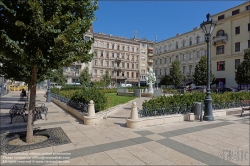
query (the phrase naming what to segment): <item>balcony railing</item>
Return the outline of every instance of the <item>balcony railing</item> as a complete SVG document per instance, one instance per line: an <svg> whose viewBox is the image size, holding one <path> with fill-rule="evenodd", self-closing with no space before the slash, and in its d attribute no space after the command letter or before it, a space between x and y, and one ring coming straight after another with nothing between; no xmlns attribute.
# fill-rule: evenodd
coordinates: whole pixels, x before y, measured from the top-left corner
<svg viewBox="0 0 250 166"><path fill-rule="evenodd" d="M111 76L111 79L127 79L127 77L125 76Z"/></svg>
<svg viewBox="0 0 250 166"><path fill-rule="evenodd" d="M148 59L149 64L150 63L153 63L153 60L152 59Z"/></svg>
<svg viewBox="0 0 250 166"><path fill-rule="evenodd" d="M226 43L228 40L228 35L226 34L219 36L214 36L212 41L215 46L217 43Z"/></svg>

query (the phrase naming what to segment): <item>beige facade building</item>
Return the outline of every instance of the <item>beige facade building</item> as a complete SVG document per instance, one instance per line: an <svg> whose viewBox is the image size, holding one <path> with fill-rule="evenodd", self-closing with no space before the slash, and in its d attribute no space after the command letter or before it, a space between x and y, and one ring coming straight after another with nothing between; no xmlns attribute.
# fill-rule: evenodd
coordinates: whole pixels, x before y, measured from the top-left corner
<svg viewBox="0 0 250 166"><path fill-rule="evenodd" d="M154 68L155 74L157 77L157 83L159 83L162 77L163 77L170 74L170 70L172 62L177 59L179 60L180 64L180 69L182 73L185 77L184 76L183 85L185 82L187 83L192 81L193 75L195 69L195 65L200 61L201 56L206 55L206 48L205 37L203 32L201 28L200 28L195 27L193 30L183 34L178 34L174 37L165 40L157 43L154 46Z"/></svg>
<svg viewBox="0 0 250 166"><path fill-rule="evenodd" d="M140 45L138 41L133 39L127 39L123 37L108 35L101 33L94 33L94 37L95 41L93 47L93 49L96 55L94 57L92 61L92 72L91 70L92 81L100 81L107 70L108 70L112 81L111 86L119 86L119 84L134 84L138 83L139 78L139 74L140 54Z"/></svg>
<svg viewBox="0 0 250 166"><path fill-rule="evenodd" d="M68 83L78 83L79 81L79 77L82 70L86 67L90 68L89 69L89 74L91 74L92 64L91 62L85 63L77 62L72 63L69 67L63 67L63 73L66 78L65 82ZM91 27L87 33L86 33L84 37L87 41L93 38L93 28ZM91 54L93 51L93 45L90 51Z"/></svg>
<svg viewBox="0 0 250 166"><path fill-rule="evenodd" d="M214 15L212 17L214 21L217 21L217 25L214 30L211 36L211 55L212 71L217 79L217 86L238 87L238 86L235 80L235 72L237 69L238 64L242 62L243 60L244 51L248 48L250 48L250 1L242 4Z"/></svg>
<svg viewBox="0 0 250 166"><path fill-rule="evenodd" d="M140 66L139 64L140 70L139 74L140 78L140 85L144 86L146 85L146 81L145 76L146 78L146 73L149 69L150 67L153 68L153 46L154 42L153 41L149 41L146 39L142 39L137 41L140 43Z"/></svg>

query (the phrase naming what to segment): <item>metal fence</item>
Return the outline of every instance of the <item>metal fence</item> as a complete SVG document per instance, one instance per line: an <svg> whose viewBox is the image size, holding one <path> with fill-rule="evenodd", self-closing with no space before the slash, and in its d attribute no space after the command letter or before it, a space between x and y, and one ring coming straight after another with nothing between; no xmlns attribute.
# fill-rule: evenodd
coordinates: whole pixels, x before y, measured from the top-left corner
<svg viewBox="0 0 250 166"><path fill-rule="evenodd" d="M53 93L51 93L51 97L53 97L53 98L62 102L65 103L65 104L70 106L76 110L84 114L87 114L88 112L88 103L86 103L75 101L60 95Z"/></svg>

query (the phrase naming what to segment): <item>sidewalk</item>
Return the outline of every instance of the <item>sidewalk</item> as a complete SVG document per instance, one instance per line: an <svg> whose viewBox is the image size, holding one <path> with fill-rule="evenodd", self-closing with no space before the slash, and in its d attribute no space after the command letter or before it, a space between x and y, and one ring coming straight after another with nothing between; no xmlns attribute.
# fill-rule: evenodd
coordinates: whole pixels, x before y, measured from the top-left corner
<svg viewBox="0 0 250 166"><path fill-rule="evenodd" d="M242 118L238 115L233 115L217 118L212 122L198 122L200 121L190 122L186 121L142 128L143 129L130 129L125 127L126 118L130 116L132 101L126 104L115 113L106 118L99 124L95 126L87 126L51 102L47 103L45 102L44 93L37 93L37 102L44 102L49 109L48 120L39 120L35 122L35 128L44 129L48 128L61 127L72 143L33 150L25 151L30 154L35 153L70 153L69 163L62 163L54 165L249 165L249 115L247 112ZM7 115L9 109L2 109L2 106L6 107L17 102L18 94L11 92L1 99L1 132L9 132L22 131L26 130L26 123L23 122L21 117L18 117L12 125L8 124L11 118L2 115ZM135 99L139 108L145 98Z"/></svg>

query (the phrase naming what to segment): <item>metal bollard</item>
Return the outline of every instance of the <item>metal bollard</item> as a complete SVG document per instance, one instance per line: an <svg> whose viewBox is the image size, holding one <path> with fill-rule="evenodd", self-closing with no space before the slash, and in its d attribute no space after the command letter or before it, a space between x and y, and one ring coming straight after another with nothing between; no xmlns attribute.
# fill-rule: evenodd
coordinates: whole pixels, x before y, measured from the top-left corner
<svg viewBox="0 0 250 166"><path fill-rule="evenodd" d="M202 123L203 120L203 116L202 118L203 112L203 104L201 99L201 109L200 120Z"/></svg>

